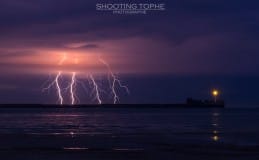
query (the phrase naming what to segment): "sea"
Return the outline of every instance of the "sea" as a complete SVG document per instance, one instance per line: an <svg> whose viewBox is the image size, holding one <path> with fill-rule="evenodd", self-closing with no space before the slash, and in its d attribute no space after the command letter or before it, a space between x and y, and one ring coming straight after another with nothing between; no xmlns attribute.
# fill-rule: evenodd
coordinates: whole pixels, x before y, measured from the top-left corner
<svg viewBox="0 0 259 160"><path fill-rule="evenodd" d="M129 108L117 107L111 108L78 108L74 107L64 108L0 108L0 153L1 159L37 159L41 160L56 159L143 159L215 159L237 160L242 159L250 160L259 159L259 108L160 108Z"/></svg>

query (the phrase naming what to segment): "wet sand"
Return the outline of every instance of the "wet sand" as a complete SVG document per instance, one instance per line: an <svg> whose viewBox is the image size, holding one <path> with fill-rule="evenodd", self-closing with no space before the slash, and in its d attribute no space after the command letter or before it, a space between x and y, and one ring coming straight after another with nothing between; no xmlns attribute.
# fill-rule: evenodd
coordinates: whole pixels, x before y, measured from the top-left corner
<svg viewBox="0 0 259 160"><path fill-rule="evenodd" d="M0 135L1 143L0 152L1 158L12 159L25 159L29 160L33 159L42 160L52 160L75 159L79 160L88 159L109 159L113 160L132 159L161 159L165 160L174 159L178 160L191 159L210 159L215 160L219 159L228 160L241 160L245 159L254 160L259 159L259 146L237 146L221 143L203 143L199 144L195 143L177 143L169 140L165 141L162 136L156 135L129 135L127 136L103 135L39 135L39 134L35 135Z"/></svg>

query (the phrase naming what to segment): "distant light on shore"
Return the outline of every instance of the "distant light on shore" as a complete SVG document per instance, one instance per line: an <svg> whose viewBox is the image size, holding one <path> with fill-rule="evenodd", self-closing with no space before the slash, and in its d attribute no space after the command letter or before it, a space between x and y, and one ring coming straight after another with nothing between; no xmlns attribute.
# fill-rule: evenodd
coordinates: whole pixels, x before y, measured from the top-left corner
<svg viewBox="0 0 259 160"><path fill-rule="evenodd" d="M213 89L212 94L212 95L214 98L215 104L217 102L217 98L219 94L219 91L217 89Z"/></svg>
<svg viewBox="0 0 259 160"><path fill-rule="evenodd" d="M212 93L213 95L214 96L218 96L219 95L219 91L214 89Z"/></svg>

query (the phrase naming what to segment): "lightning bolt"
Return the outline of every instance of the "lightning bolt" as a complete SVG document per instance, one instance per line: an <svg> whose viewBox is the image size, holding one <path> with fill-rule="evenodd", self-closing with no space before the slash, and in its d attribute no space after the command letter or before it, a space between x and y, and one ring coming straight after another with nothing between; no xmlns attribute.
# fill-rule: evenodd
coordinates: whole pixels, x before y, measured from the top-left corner
<svg viewBox="0 0 259 160"><path fill-rule="evenodd" d="M105 61L99 57L99 61L107 67L109 75L112 79L112 84L110 84L110 87L112 91L113 95L113 103L115 104L119 101L119 97L116 90L116 84L120 85L118 86L120 87L124 89L125 89L125 90L129 95L130 93L130 92L127 86L126 85L122 85L121 81L117 78L117 76L113 73L109 64Z"/></svg>
<svg viewBox="0 0 259 160"><path fill-rule="evenodd" d="M61 77L61 72L58 72L58 74L55 79L55 82L56 86L59 99L61 106L63 103L63 98L60 86L59 81L60 75Z"/></svg>
<svg viewBox="0 0 259 160"><path fill-rule="evenodd" d="M66 102L70 102L71 105L75 105L76 103L80 103L80 99L77 96L76 91L77 93L77 88L81 86L88 94L87 90L88 86L87 88L82 80L82 82L77 79L77 72L73 71L69 77L71 76L67 86L62 88L61 77L65 76L62 71L59 71L56 75L53 81L50 82L48 86L42 89L42 91L49 90L53 88L57 91L56 92L58 98L57 102L61 105L63 105L65 101ZM131 93L130 92L127 86L122 84L119 78L113 72L109 64L105 61L99 57L99 61L107 68L108 72L108 83L111 90L111 93L113 97L113 103L115 104L119 102L119 97L117 91L118 93L119 88L123 88L129 95ZM89 87L91 87L92 93L94 94L94 98L97 102L98 104L102 104L101 93L104 92L105 94L105 91L101 90L93 75L89 73L88 77ZM63 56L57 64L59 65L63 65L68 59L67 55L65 52ZM74 58L74 63L76 66L79 62L78 58ZM70 101L66 101L64 97L67 95L71 96L70 97ZM49 83L50 79L46 81Z"/></svg>
<svg viewBox="0 0 259 160"><path fill-rule="evenodd" d="M59 71L55 78L53 82L51 82L45 89L44 87L42 91L45 92L43 91L51 89L54 85L56 87L58 98L59 104L62 105L64 100L64 98L63 98L61 89L59 81L60 78L62 73L63 72Z"/></svg>
<svg viewBox="0 0 259 160"><path fill-rule="evenodd" d="M72 75L70 87L71 102L71 105L74 105L75 103L75 97L76 83L76 72L73 72Z"/></svg>
<svg viewBox="0 0 259 160"><path fill-rule="evenodd" d="M93 87L95 94L95 98L98 102L99 104L103 104L102 103L100 96L99 88L93 76L94 75L89 75L89 77L91 81L92 85L93 83L94 89Z"/></svg>

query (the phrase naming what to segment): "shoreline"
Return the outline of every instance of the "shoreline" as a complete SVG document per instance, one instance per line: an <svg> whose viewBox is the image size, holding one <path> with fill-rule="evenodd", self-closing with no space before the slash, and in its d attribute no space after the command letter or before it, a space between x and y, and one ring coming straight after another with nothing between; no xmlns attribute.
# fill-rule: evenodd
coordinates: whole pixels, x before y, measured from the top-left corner
<svg viewBox="0 0 259 160"><path fill-rule="evenodd" d="M115 108L157 108L224 108L225 106L221 104L87 104L71 105L67 105L49 104L0 104L0 108L72 108Z"/></svg>

